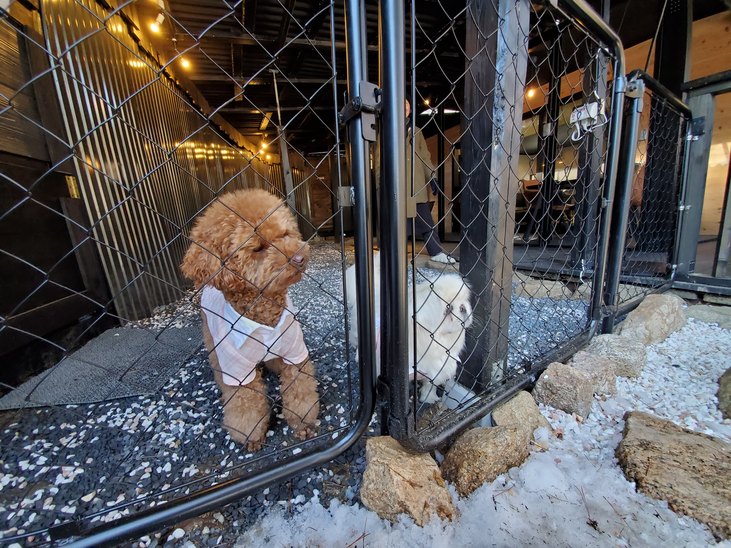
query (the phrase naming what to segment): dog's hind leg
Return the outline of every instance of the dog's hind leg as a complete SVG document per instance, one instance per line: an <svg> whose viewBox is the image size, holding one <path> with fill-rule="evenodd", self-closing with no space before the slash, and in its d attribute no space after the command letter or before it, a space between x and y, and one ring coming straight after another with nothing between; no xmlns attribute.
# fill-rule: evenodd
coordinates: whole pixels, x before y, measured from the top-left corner
<svg viewBox="0 0 731 548"><path fill-rule="evenodd" d="M305 439L312 436L316 433L315 427L319 411L319 398L317 390L317 381L314 373L314 364L308 359L299 365L289 365L278 358L266 362L267 367L279 376L283 408L283 414L288 424L299 439Z"/></svg>

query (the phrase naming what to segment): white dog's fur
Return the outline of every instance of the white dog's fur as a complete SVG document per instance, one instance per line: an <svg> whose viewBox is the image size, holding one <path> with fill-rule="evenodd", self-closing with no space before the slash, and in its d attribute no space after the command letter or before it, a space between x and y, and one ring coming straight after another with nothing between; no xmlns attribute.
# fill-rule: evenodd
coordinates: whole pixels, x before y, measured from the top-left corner
<svg viewBox="0 0 731 548"><path fill-rule="evenodd" d="M414 310L411 287L408 292L409 300L409 363L412 367L415 359L414 350L416 346L417 380L421 381L419 396L420 402L433 403L438 399L436 388L455 378L459 356L465 346L465 329L472 324L471 290L458 274L442 274L435 281L417 283L415 290L416 314L416 329L413 320ZM346 272L347 303L350 316L350 344L357 349L358 343L355 267L351 265ZM374 254L374 302L376 322L376 341L379 348L381 320L380 309L380 263L378 254ZM376 355L378 369L380 373L380 349ZM414 346L414 334L417 338Z"/></svg>

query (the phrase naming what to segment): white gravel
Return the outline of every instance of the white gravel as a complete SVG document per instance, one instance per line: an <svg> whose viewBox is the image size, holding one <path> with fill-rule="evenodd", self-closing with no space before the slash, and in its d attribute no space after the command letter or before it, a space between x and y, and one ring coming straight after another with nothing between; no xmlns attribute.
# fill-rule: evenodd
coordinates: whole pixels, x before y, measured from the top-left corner
<svg viewBox="0 0 731 548"><path fill-rule="evenodd" d="M559 436L548 433L547 429L538 432L539 446L521 467L515 468L461 500L452 492L460 514L454 523L436 519L422 529L405 517L397 525L381 520L376 514L356 505L349 506L333 500L326 509L315 496L291 516L275 509L239 538L238 546L310 546L530 546L715 546L716 542L707 528L693 519L675 514L664 501L653 500L635 491L634 485L625 479L613 455L624 425L622 418L627 410L647 411L688 428L727 440L731 437L731 421L723 420L716 406L717 379L731 364L731 331L692 320L686 326L662 343L648 348L648 363L638 379L619 379L617 396L596 399L590 416L583 423L561 411L546 407L541 409ZM731 546L727 540L719 546Z"/></svg>

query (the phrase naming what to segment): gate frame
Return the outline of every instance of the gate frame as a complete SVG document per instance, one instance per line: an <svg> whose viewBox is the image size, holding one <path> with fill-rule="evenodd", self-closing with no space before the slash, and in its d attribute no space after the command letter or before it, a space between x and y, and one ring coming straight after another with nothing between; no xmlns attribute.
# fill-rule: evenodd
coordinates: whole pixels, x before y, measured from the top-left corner
<svg viewBox="0 0 731 548"><path fill-rule="evenodd" d="M542 370L552 361L565 359L587 344L591 337L599 331L604 311L603 289L608 261L609 233L617 173L626 81L624 49L618 36L585 0L551 0L550 4L576 22L597 40L613 59L613 81L611 117L609 123L610 140L607 151L602 206L599 220L597 261L593 275L594 289L589 310L589 325L583 332L531 364L530 370L521 378L506 382L494 398L483 396L470 406L451 417L450 425L436 424L417 432L414 409L409 400L409 389L412 364L408 364L407 333L409 326L407 299L406 249L402 244L406 235L406 180L404 162L405 152L403 71L405 54L403 37L398 34L397 22L403 24L404 0L380 0L379 20L382 33L381 62L383 97L382 125L384 149L392 153L383 155L382 164L384 176L382 187L381 289L382 333L381 355L383 396L388 409L385 413L387 432L409 450L425 452L435 449L457 433L486 415L497 405L528 385L533 384Z"/></svg>
<svg viewBox="0 0 731 548"><path fill-rule="evenodd" d="M612 217L612 222L607 279L604 297L606 314L602 322L602 333L611 333L619 320L638 306L647 295L661 293L670 289L675 281L684 208L683 201L687 184L688 163L692 133L691 122L693 117L690 108L667 88L647 73L638 69L627 75L627 100L629 104L629 118L622 134L622 142L620 146L620 163L622 167L617 184L615 198L616 203ZM634 159L638 143L640 116L643 109L646 89L670 104L686 121L687 125L681 161L682 163L674 205L677 212L674 230L674 241L669 253L669 271L663 283L655 287L649 287L647 291L623 303L618 302L626 235L629 217L630 200L634 178ZM657 276L648 279L658 280Z"/></svg>
<svg viewBox="0 0 731 548"><path fill-rule="evenodd" d="M375 409L375 376L373 316L371 226L369 161L368 148L362 135L362 119L356 116L347 122L348 146L351 157L351 184L355 187L356 239L356 284L358 295L358 328L361 340L371 344L363 344L358 354L360 376L358 408L351 428L330 445L317 444L297 455L269 464L250 476L229 480L176 499L166 504L146 509L102 525L90 526L79 520L49 528L52 542L77 537L70 545L76 547L111 546L216 509L240 499L270 485L285 481L311 468L328 463L354 445L368 429ZM360 82L367 81L367 57L365 26L365 6L356 0L344 0L345 8L348 92L350 97L359 97ZM340 130L336 127L336 139L340 139Z"/></svg>

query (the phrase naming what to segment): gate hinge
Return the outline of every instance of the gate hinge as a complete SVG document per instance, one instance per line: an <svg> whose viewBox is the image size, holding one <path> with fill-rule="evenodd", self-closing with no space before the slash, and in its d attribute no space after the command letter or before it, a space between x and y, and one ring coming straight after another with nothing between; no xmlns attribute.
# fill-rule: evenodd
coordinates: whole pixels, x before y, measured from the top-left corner
<svg viewBox="0 0 731 548"><path fill-rule="evenodd" d="M375 142L376 138L375 118L381 109L381 89L374 84L366 81L361 81L359 85L359 96L353 98L348 102L344 106L338 114L338 120L340 124L346 124L354 117L360 115L362 122L362 138L371 142Z"/></svg>

